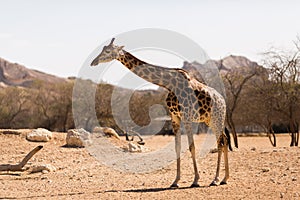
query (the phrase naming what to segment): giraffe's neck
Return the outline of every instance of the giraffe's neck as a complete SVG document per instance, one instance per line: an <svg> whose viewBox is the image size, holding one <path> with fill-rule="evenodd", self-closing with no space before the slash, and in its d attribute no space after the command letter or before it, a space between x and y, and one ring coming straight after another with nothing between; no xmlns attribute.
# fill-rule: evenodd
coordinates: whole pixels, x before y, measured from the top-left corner
<svg viewBox="0 0 300 200"><path fill-rule="evenodd" d="M147 81L170 90L171 90L176 87L178 78L182 78L182 76L186 76L187 80L189 78L187 74L184 70L171 68L167 68L150 64L143 61L137 58L128 52L124 50L122 50L124 55L120 56L117 60L118 60L125 66L134 73L138 76L142 78Z"/></svg>

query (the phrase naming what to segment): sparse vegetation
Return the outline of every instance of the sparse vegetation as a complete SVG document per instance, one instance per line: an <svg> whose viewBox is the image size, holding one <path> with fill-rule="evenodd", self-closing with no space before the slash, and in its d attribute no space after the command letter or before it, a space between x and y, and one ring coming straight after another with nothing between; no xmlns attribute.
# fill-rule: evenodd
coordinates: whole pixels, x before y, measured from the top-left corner
<svg viewBox="0 0 300 200"><path fill-rule="evenodd" d="M44 81L37 79L31 80L23 67L21 72L26 74L26 84L23 80L21 85L14 84L0 89L0 128L34 128L41 127L57 131L65 131L76 126L91 130L95 124L115 128L119 134L124 132L124 127L133 125L124 124L120 127L120 123L127 122L130 117L136 126L145 126L150 123L149 109L156 104L164 106L165 91L161 90L154 90L134 91L114 86L104 83L98 85L88 81L71 79L64 81L54 77L57 83L49 82L49 77ZM262 67L244 58L232 56L226 60L216 61L220 68L226 91L228 110L227 122L232 132L250 132L263 131L268 133L272 145L276 147L276 132L289 132L291 136L291 146L298 146L299 141L300 101L300 38L295 41L295 49L287 52L272 49L265 53L265 59ZM72 105L80 110L80 117L76 116L75 123L72 112ZM79 96L72 96L75 80L79 83L78 91ZM123 112L114 113L111 107L113 98L115 108ZM96 110L97 121L92 121L91 113ZM165 112L155 113L156 117L163 116ZM87 97L92 95L94 102L90 102ZM94 91L86 90L88 84ZM114 121L122 118L123 122ZM6 84L13 80L5 80ZM189 70L193 70L192 63ZM88 106L91 110L85 110ZM114 118L116 114L118 119Z"/></svg>

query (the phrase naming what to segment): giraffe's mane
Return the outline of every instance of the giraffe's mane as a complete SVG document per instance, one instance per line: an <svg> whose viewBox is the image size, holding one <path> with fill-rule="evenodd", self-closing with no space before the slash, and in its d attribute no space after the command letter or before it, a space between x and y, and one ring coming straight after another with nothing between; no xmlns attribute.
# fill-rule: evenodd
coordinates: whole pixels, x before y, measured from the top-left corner
<svg viewBox="0 0 300 200"><path fill-rule="evenodd" d="M148 63L138 58L131 53L123 49L122 50L126 58L126 56L128 56L135 60L136 60L142 63L148 64Z"/></svg>
<svg viewBox="0 0 300 200"><path fill-rule="evenodd" d="M173 70L178 72L182 74L187 80L191 80L192 78L190 77L192 77L189 73L189 72L181 68L170 68L162 66L155 65L142 60L138 58L131 53L123 49L122 50L126 58L126 55L140 62L141 63L150 65L159 67L168 69L169 70Z"/></svg>
<svg viewBox="0 0 300 200"><path fill-rule="evenodd" d="M183 69L179 68L172 68L177 71L183 75L186 76L184 77L188 79L186 80L191 80L191 77L187 71Z"/></svg>

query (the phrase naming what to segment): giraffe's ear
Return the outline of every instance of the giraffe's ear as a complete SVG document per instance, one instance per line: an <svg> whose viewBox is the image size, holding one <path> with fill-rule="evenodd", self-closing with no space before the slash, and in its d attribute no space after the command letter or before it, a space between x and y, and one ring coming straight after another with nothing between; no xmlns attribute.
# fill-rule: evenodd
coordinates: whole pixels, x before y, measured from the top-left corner
<svg viewBox="0 0 300 200"><path fill-rule="evenodd" d="M125 47L124 46L120 46L119 48L118 46L118 50L120 54L120 55L124 55L124 52L121 50Z"/></svg>

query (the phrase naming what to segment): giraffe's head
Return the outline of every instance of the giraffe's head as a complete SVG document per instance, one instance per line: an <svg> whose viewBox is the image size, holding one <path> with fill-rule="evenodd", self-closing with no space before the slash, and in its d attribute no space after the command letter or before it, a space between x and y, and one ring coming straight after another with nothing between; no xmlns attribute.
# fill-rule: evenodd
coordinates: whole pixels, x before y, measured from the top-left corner
<svg viewBox="0 0 300 200"><path fill-rule="evenodd" d="M113 44L115 38L113 38L108 46L104 46L103 49L99 55L92 61L91 66L95 66L99 64L99 63L103 63L113 61L111 60L118 59L121 55L125 55L124 54L122 50L122 48L125 46L117 46Z"/></svg>

